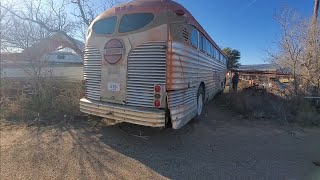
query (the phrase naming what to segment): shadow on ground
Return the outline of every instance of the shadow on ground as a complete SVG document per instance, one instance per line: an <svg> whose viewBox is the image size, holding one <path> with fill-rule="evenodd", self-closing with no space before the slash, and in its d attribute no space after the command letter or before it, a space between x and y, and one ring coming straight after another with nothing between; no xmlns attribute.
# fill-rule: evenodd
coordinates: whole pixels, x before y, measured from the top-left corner
<svg viewBox="0 0 320 180"><path fill-rule="evenodd" d="M150 128L123 123L111 126L104 126L92 127L96 123L83 120L65 121L51 127L33 127L27 128L2 125L1 136L1 179L15 179L19 178L28 179L107 179L111 178L120 179L160 179L164 178L181 179L195 179L201 177L205 179L229 179L233 178L254 179L262 178L271 179L320 179L320 168L313 165L312 161L320 158L320 133L319 129L312 130L299 129L267 124L261 122L249 123L234 114L230 113L216 102L210 102L206 109L206 119L200 122L191 122L179 130Z"/></svg>

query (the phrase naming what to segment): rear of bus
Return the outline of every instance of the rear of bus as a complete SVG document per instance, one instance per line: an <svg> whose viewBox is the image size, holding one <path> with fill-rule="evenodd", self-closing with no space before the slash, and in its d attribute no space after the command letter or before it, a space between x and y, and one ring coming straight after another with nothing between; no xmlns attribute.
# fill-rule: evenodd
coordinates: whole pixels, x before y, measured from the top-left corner
<svg viewBox="0 0 320 180"><path fill-rule="evenodd" d="M166 97L166 64L168 33L168 28L167 19L173 19L169 16L177 16L168 9L165 4L158 4L162 1L154 1L138 0L111 9L98 16L91 24L88 31L84 53L84 69L85 97L80 100L80 110L85 113L119 121L154 127L163 127L168 119L166 115L167 108Z"/></svg>

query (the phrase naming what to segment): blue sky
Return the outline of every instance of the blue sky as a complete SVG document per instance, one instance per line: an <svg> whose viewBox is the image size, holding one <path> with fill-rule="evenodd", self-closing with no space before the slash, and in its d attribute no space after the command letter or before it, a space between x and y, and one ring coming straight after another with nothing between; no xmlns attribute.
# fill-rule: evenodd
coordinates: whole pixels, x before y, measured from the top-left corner
<svg viewBox="0 0 320 180"><path fill-rule="evenodd" d="M230 47L234 49L238 49L241 53L240 64L258 64L265 63L266 57L264 50L274 48L274 42L279 38L280 30L277 23L272 19L276 12L284 8L291 8L295 9L305 16L312 17L314 0L176 0L181 4L188 9L204 28L220 47Z"/></svg>

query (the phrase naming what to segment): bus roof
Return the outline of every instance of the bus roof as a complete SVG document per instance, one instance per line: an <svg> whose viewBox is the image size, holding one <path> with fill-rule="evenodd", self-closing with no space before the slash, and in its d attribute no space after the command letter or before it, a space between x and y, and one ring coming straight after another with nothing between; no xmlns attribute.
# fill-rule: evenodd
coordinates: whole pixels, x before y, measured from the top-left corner
<svg viewBox="0 0 320 180"><path fill-rule="evenodd" d="M107 10L98 16L94 21L108 17L123 14L140 13L148 11L149 12L158 13L164 10L170 10L174 12L182 10L185 14L184 15L201 33L205 35L208 40L225 56L227 56L225 54L220 48L213 40L204 29L192 15L188 10L178 3L171 0L135 0L116 6Z"/></svg>

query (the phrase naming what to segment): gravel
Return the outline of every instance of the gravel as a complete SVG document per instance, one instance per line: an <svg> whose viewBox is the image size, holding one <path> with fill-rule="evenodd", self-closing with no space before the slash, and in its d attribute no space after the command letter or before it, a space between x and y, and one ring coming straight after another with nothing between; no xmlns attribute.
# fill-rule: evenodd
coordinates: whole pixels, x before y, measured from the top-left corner
<svg viewBox="0 0 320 180"><path fill-rule="evenodd" d="M311 162L320 161L320 128L302 128L285 126L259 121L248 121L220 106L219 103L211 102L206 108L206 118L200 122L191 122L179 130L150 128L123 123L114 125L99 125L93 128L94 122L83 120L75 120L50 126L32 127L25 127L18 125L11 125L1 120L0 155L0 179L119 179L250 179L309 179L320 180L320 167L316 166Z"/></svg>

